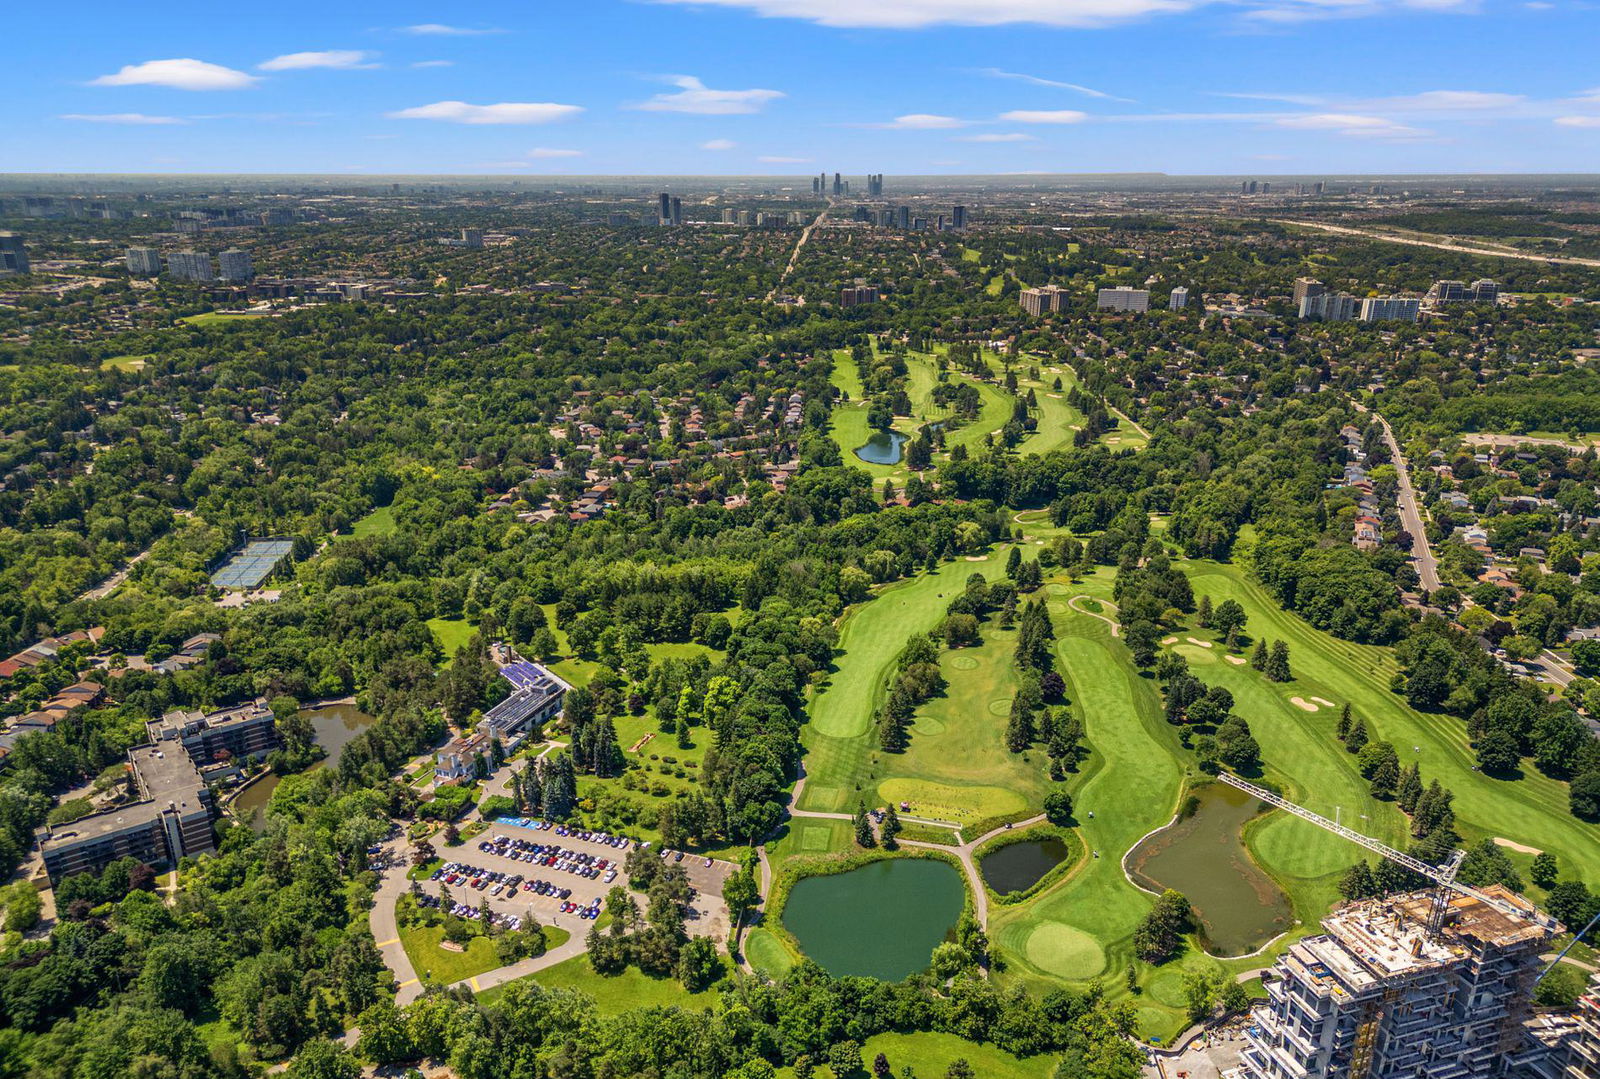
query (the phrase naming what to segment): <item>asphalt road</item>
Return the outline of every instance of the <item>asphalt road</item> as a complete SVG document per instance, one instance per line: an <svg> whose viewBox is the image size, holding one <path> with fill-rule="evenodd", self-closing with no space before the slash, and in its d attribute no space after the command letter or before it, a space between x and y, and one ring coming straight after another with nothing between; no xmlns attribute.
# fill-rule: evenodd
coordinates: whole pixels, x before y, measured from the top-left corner
<svg viewBox="0 0 1600 1079"><path fill-rule="evenodd" d="M1398 498L1400 515L1403 526L1413 538L1412 555L1423 589L1430 593L1440 587L1436 561L1428 541L1425 525L1411 480L1409 465L1400 449L1389 424L1379 413L1371 412L1373 417L1383 429L1385 441L1397 470L1399 486Z"/></svg>

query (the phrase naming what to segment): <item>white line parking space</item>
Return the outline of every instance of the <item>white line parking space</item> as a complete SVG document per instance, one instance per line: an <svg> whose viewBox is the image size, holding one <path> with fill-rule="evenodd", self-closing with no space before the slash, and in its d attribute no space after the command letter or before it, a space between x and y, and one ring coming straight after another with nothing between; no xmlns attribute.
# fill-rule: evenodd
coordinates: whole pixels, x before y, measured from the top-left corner
<svg viewBox="0 0 1600 1079"><path fill-rule="evenodd" d="M459 847L442 852L447 866L421 885L423 895L437 897L442 886L447 887L452 901L475 910L486 900L493 914L504 918L532 916L543 924L558 926L578 935L588 930L587 923L603 910L604 898L613 886L629 884L623 863L635 842L603 833L569 830L546 821L498 820L485 833ZM726 938L730 921L721 896L724 881L737 868L729 863L668 851L666 857L686 870L693 893L685 928L690 934Z"/></svg>

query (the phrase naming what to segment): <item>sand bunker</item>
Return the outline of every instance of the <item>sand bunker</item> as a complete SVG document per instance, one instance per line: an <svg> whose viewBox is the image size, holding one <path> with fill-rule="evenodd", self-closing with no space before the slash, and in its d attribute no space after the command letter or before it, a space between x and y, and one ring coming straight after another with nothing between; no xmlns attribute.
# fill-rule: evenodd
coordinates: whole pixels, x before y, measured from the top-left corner
<svg viewBox="0 0 1600 1079"><path fill-rule="evenodd" d="M1178 642L1178 638L1174 636L1163 639L1160 643L1164 646L1170 646Z"/></svg>
<svg viewBox="0 0 1600 1079"><path fill-rule="evenodd" d="M1225 658L1231 663L1237 665L1244 665L1247 661L1242 657L1229 654Z"/></svg>
<svg viewBox="0 0 1600 1079"><path fill-rule="evenodd" d="M1314 696L1310 699L1324 707L1335 707L1334 702L1328 700L1319 696Z"/></svg>
<svg viewBox="0 0 1600 1079"><path fill-rule="evenodd" d="M1187 640L1190 644L1208 649L1214 647L1212 643L1208 642L1192 637L1188 637Z"/></svg>
<svg viewBox="0 0 1600 1079"><path fill-rule="evenodd" d="M1295 696L1290 699L1291 703L1305 711L1310 712L1315 712L1319 710L1317 705L1299 696Z"/></svg>

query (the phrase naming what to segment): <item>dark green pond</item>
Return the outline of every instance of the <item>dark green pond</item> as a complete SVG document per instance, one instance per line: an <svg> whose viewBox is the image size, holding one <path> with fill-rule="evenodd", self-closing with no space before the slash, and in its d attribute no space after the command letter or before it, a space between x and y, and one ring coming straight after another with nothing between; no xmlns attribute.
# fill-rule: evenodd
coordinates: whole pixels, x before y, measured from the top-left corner
<svg viewBox="0 0 1600 1079"><path fill-rule="evenodd" d="M1070 853L1067 844L1057 837L1041 840L1027 840L1006 845L985 856L980 863L981 872L988 885L998 894L1025 890L1035 884L1057 865L1066 860Z"/></svg>
<svg viewBox="0 0 1600 1079"><path fill-rule="evenodd" d="M361 711L354 704L335 704L302 712L311 720L317 743L327 750L327 756L310 766L310 771L337 763L346 745L375 721L375 717ZM270 772L254 782L235 799L232 805L234 814L259 830L264 823L264 810L282 777Z"/></svg>
<svg viewBox="0 0 1600 1079"><path fill-rule="evenodd" d="M859 458L867 462L882 465L893 465L900 462L902 455L902 447L909 437L896 431L875 431L865 444L854 451Z"/></svg>
<svg viewBox="0 0 1600 1079"><path fill-rule="evenodd" d="M1259 803L1248 794L1219 782L1196 791L1200 804L1192 815L1146 838L1130 852L1127 862L1131 877L1142 886L1156 891L1172 888L1186 895L1198 914L1207 951L1223 957L1250 953L1290 927L1293 918L1287 897L1247 853L1241 837L1241 828L1256 815Z"/></svg>
<svg viewBox="0 0 1600 1079"><path fill-rule="evenodd" d="M934 948L945 940L959 918L966 894L959 873L947 863L928 859L896 858L879 861L846 873L803 878L793 887L783 912L783 925L796 937L806 954L834 976L865 976L896 982L927 967Z"/></svg>

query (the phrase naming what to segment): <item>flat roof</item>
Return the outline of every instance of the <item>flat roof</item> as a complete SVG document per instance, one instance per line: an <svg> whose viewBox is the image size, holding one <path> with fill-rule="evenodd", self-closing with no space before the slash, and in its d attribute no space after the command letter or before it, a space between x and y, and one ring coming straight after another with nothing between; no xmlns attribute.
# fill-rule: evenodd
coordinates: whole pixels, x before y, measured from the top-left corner
<svg viewBox="0 0 1600 1079"><path fill-rule="evenodd" d="M269 577L280 561L293 551L293 540L284 538L249 540L242 549L213 573L210 579L214 586L227 589L253 589Z"/></svg>
<svg viewBox="0 0 1600 1079"><path fill-rule="evenodd" d="M205 808L199 797L204 788L198 772L185 752L174 747L142 746L129 750L129 761L135 768L147 797L136 803L114 807L50 829L50 835L39 843L41 851L49 851L90 839L112 836L133 827L148 826L174 801L184 817Z"/></svg>

